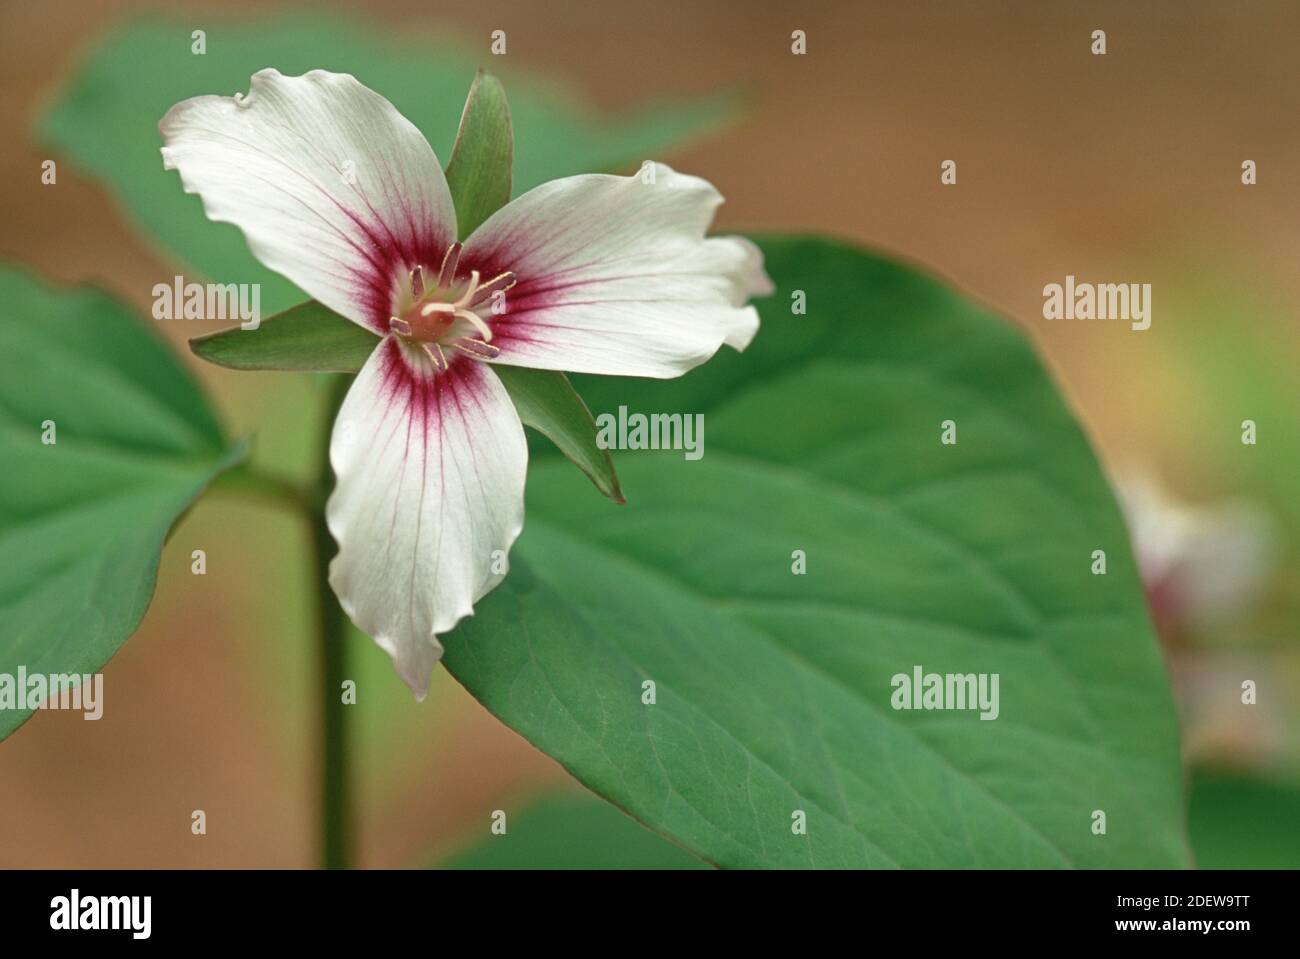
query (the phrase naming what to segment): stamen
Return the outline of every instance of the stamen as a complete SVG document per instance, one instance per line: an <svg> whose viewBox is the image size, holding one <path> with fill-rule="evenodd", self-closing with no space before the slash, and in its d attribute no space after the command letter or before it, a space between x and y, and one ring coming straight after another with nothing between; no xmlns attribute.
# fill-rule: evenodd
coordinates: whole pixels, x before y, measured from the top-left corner
<svg viewBox="0 0 1300 959"><path fill-rule="evenodd" d="M450 345L473 357L481 359L489 359L494 358L500 354L500 349L480 340L465 338L453 341Z"/></svg>
<svg viewBox="0 0 1300 959"><path fill-rule="evenodd" d="M459 263L460 254L463 246L460 242L451 244L444 257L438 277L437 288L444 288L450 285L454 279Z"/></svg>
<svg viewBox="0 0 1300 959"><path fill-rule="evenodd" d="M454 305L457 310L464 308L473 300L478 289L480 274L477 270L472 270L469 283L464 293L455 301Z"/></svg>
<svg viewBox="0 0 1300 959"><path fill-rule="evenodd" d="M485 341L491 341L493 335L488 325L476 313L471 310L465 309L457 309L454 315L464 319L473 325Z"/></svg>
<svg viewBox="0 0 1300 959"><path fill-rule="evenodd" d="M488 296L512 287L516 281L514 273L505 271L483 284L480 271L471 270L458 296L452 302L439 297L449 295L458 286L456 277L464 244L457 242L448 247L441 264L436 284L431 284L421 263L409 270L409 280L414 312L390 317L389 327L392 332L420 344L438 372L447 369L447 357L441 346L454 347L479 358L492 358L499 354L499 350L489 345L493 334L488 322L474 310ZM475 332L448 343L449 338L466 333L464 327L455 327L457 319L472 327ZM424 302L427 296L435 297L431 302Z"/></svg>
<svg viewBox="0 0 1300 959"><path fill-rule="evenodd" d="M472 306L498 292L503 292L512 288L518 282L514 272L507 271L500 274L478 287L476 300L467 305Z"/></svg>
<svg viewBox="0 0 1300 959"><path fill-rule="evenodd" d="M424 342L422 346L426 354L432 362L437 372L442 373L447 371L449 365L445 355L440 345L436 343Z"/></svg>

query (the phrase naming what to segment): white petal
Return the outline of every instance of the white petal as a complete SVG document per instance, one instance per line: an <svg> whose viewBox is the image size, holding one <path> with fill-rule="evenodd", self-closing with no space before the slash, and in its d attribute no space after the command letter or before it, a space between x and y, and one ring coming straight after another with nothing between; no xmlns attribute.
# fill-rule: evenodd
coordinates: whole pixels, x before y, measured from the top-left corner
<svg viewBox="0 0 1300 959"><path fill-rule="evenodd" d="M549 182L524 194L493 215L467 239L460 263L488 277L512 270L518 283L505 294L505 314L488 317L501 354L494 362L576 372L657 377L675 377L710 358L723 343L744 350L758 329L758 314L747 300L772 291L757 246L740 237L704 237L722 197L706 180L677 173L658 163L652 184L641 176L582 175Z"/></svg>
<svg viewBox="0 0 1300 959"><path fill-rule="evenodd" d="M400 676L421 699L442 649L435 636L451 629L503 576L504 558L522 528L527 449L521 422L502 383L487 365L459 356L446 373L413 372L395 338L387 337L376 348L348 392L335 424L329 453L338 484L327 505L327 525L341 548L330 567L330 583L352 621L389 653Z"/></svg>
<svg viewBox="0 0 1300 959"><path fill-rule="evenodd" d="M209 219L237 224L256 258L332 309L379 332L386 332L393 278L417 263L438 263L456 234L455 213L440 163L420 131L384 98L348 75L317 71L291 78L269 68L254 75L247 96L202 96L176 104L160 122L165 168L179 170L185 191L200 194Z"/></svg>

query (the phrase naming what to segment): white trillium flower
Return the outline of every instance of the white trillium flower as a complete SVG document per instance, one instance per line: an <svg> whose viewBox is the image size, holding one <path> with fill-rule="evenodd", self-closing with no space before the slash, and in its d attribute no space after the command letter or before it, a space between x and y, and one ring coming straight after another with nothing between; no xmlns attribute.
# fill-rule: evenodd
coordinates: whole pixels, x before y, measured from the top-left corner
<svg viewBox="0 0 1300 959"><path fill-rule="evenodd" d="M710 358L723 344L743 350L760 323L749 297L772 291L757 247L741 237L704 237L722 197L709 182L656 165L653 178L577 175L540 185L497 211L461 243L452 199L440 163L423 135L386 100L348 75L317 71L291 78L269 68L254 75L247 96L202 96L176 104L160 122L165 168L178 170L185 190L200 195L209 219L238 225L256 257L326 306L382 337L343 401L332 435L329 456L338 481L327 507L327 525L340 546L329 579L347 615L391 656L399 676L423 699L445 633L504 577L493 551L508 551L522 529L527 450L520 417L491 364L622 376L676 377Z"/></svg>

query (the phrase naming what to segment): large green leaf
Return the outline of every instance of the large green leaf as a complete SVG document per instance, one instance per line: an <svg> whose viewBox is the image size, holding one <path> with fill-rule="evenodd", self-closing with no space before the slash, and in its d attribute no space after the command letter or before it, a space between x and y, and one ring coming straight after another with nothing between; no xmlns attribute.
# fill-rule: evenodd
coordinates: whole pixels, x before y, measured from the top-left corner
<svg viewBox="0 0 1300 959"><path fill-rule="evenodd" d="M1294 782L1256 778L1230 773L1201 773L1193 779L1190 792L1189 828L1197 866L1203 869L1300 869L1300 787Z"/></svg>
<svg viewBox="0 0 1300 959"><path fill-rule="evenodd" d="M15 271L0 271L0 571L0 674L85 674L97 672L138 625L153 594L162 543L172 525L216 473L233 462L241 452L225 447L219 428L195 385L166 345L125 309L96 291L52 292ZM9 734L30 715L30 709L0 709L0 739Z"/></svg>
<svg viewBox="0 0 1300 959"><path fill-rule="evenodd" d="M507 820L507 831L500 835L492 835L452 858L443 868L470 870L503 869L704 869L707 864L647 830L615 808L591 796L550 796Z"/></svg>
<svg viewBox="0 0 1300 959"><path fill-rule="evenodd" d="M487 707L591 787L650 826L723 866L1185 866L1177 729L1172 702L1121 521L1090 447L1022 336L980 308L911 270L846 247L815 240L769 240L762 244L780 291L761 305L764 328L745 355L723 355L679 381L653 382L583 378L579 387L595 410L706 414L704 457L690 462L681 452L623 453L619 470L633 506L592 513L575 497L568 467L537 463L530 475L527 525L507 578L445 642L449 670ZM937 673L998 673L1001 713L991 722L970 711L895 711L890 678L918 666ZM958 444L940 444L941 422L956 420ZM1094 549L1107 552L1107 575L1090 574ZM792 315L793 291L806 292L808 315ZM806 551L807 574L792 574L794 550ZM792 815L807 816L807 835L793 834ZM641 701L646 680L656 683L656 704ZM1104 811L1106 833L1093 834L1094 810Z"/></svg>
<svg viewBox="0 0 1300 959"><path fill-rule="evenodd" d="M480 62L489 59L486 37L481 51L469 53L402 28L387 39L379 39L364 26L315 14L254 24L139 21L122 26L100 43L42 123L42 137L83 169L105 180L146 231L187 266L221 282L262 283L260 305L265 314L277 313L308 297L254 261L236 227L206 221L198 196L184 194L175 172L163 171L157 123L175 102L198 95L247 91L251 74L268 66L293 75L317 68L350 73L392 101L427 137L446 162L468 87ZM555 177L603 170L643 160L674 142L716 124L730 109L728 100L712 99L646 111L617 122L601 123L573 105L569 97L533 77L503 68L515 131L514 189L521 192ZM206 54L192 54L192 30L205 28Z"/></svg>

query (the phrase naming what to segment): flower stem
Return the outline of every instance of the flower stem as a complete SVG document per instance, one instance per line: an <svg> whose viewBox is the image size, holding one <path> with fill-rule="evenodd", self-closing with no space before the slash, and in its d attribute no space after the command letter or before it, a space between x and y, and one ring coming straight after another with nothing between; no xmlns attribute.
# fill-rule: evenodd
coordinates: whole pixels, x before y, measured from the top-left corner
<svg viewBox="0 0 1300 959"><path fill-rule="evenodd" d="M332 553L332 540L326 526L322 509L313 514L313 551L315 555L315 585L318 611L320 678L321 786L321 862L325 868L344 868L351 864L351 809L347 778L348 730L344 712L343 687L347 671L345 640L345 617L328 583L329 558Z"/></svg>
<svg viewBox="0 0 1300 959"><path fill-rule="evenodd" d="M325 505L334 480L328 457L334 419L353 378L334 376L325 408L321 444L321 460L315 483L309 487L266 473L245 463L223 473L212 486L215 491L286 506L305 516L310 523L314 591L319 639L320 763L320 861L325 868L345 868L352 864L352 813L348 784L348 733L342 684L347 680L346 619L329 583L329 565L335 549L325 518Z"/></svg>
<svg viewBox="0 0 1300 959"><path fill-rule="evenodd" d="M333 479L329 459L329 442L335 417L352 377L336 377L325 411L318 493L310 509L319 638L320 681L321 789L321 863L326 868L346 868L352 864L352 809L348 783L348 729L343 698L343 683L347 679L346 632L347 620L329 583L329 563L336 550L325 519L325 503Z"/></svg>

